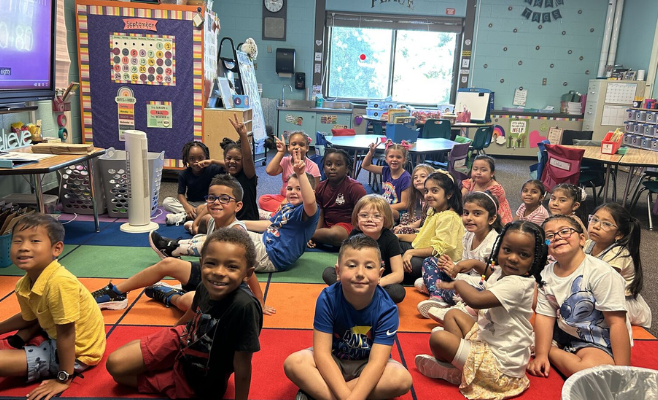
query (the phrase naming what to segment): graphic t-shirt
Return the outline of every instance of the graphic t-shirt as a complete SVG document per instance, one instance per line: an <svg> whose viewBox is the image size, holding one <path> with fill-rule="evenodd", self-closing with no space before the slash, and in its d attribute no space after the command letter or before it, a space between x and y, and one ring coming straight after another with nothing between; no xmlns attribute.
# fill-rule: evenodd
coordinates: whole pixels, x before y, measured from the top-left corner
<svg viewBox="0 0 658 400"><path fill-rule="evenodd" d="M381 286L377 286L370 304L361 310L357 310L345 299L341 282L337 282L322 291L316 303L314 322L314 329L332 335L332 352L337 358L345 360L368 360L373 343L391 346L394 342L399 323L398 308Z"/></svg>
<svg viewBox="0 0 658 400"><path fill-rule="evenodd" d="M280 271L289 269L296 260L304 253L307 243L313 235L317 226L320 214L320 210L318 206L315 214L304 219L304 205L300 204L295 206L289 203L281 208L270 220L272 223L263 234L263 242L265 246L268 257L274 266Z"/></svg>
<svg viewBox="0 0 658 400"><path fill-rule="evenodd" d="M411 185L411 176L405 169L398 179L394 179L391 174L390 167L384 166L382 170L382 184L383 192L382 196L386 199L389 204L396 204L401 202L401 193Z"/></svg>
<svg viewBox="0 0 658 400"><path fill-rule="evenodd" d="M395 234L387 228L384 228L380 236L377 240L378 246L379 247L382 259L382 263L384 266L384 271L382 276L386 276L392 272L390 261L390 258L401 255L399 240ZM364 233L356 227L349 235L349 237L359 234Z"/></svg>
<svg viewBox="0 0 658 400"><path fill-rule="evenodd" d="M365 189L361 183L349 177L346 177L336 186L331 185L328 180L319 183L316 188L316 201L323 211L325 225L330 227L338 223L351 223L351 217L354 207L360 198L366 195Z"/></svg>

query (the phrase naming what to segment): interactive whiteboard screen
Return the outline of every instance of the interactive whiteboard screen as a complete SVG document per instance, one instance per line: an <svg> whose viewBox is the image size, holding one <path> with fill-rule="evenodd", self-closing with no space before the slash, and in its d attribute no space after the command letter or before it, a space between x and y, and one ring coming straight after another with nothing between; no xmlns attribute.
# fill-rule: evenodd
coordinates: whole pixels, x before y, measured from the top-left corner
<svg viewBox="0 0 658 400"><path fill-rule="evenodd" d="M471 121L485 121L487 109L489 102L490 93L472 92L463 92L457 91L454 113L462 112L465 108L471 112Z"/></svg>

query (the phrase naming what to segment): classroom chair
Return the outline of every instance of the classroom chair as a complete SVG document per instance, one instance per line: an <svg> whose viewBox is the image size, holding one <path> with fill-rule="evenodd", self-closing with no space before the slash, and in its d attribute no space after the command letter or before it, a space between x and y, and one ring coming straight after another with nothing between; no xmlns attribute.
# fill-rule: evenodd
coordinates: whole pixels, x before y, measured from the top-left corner
<svg viewBox="0 0 658 400"><path fill-rule="evenodd" d="M447 162L443 163L435 161L428 161L427 163L437 168L447 169L452 175L460 181L462 181L468 178L469 169L468 165L469 149L470 142L464 142L466 143L455 144L449 154Z"/></svg>
<svg viewBox="0 0 658 400"><path fill-rule="evenodd" d="M634 192L632 199L630 203L630 211L632 212L638 201L640 196L643 191L648 191L647 196L647 203L649 227L650 230L653 230L652 213L652 193L658 193L658 173L657 171L646 171L641 178L640 176L640 181ZM630 175L628 179L631 179ZM643 182L642 179L646 179Z"/></svg>
<svg viewBox="0 0 658 400"><path fill-rule="evenodd" d="M445 119L427 119L422 129L421 138L431 139L436 138L450 139L451 129L451 125L449 120Z"/></svg>
<svg viewBox="0 0 658 400"><path fill-rule="evenodd" d="M542 172L541 180L548 192L552 191L555 185L562 183L567 183L577 185L580 174L580 167L585 150L565 147L566 146L546 144L545 146L547 155L547 160Z"/></svg>
<svg viewBox="0 0 658 400"><path fill-rule="evenodd" d="M473 139L472 146L473 155L486 154L484 150L490 144L493 133L493 127L489 126L490 127L482 127L478 128L475 134Z"/></svg>
<svg viewBox="0 0 658 400"><path fill-rule="evenodd" d="M603 192L605 184L605 169L601 168L601 164L594 162L588 162L587 160L583 160L581 164L581 173L579 179L579 185L584 188L591 187L592 189L592 196L596 207L598 198ZM579 146L592 146L601 147L601 142L585 139L579 139L573 138L572 143ZM611 175L613 186L613 188L616 188L616 173L615 169L611 169ZM570 132L583 133L587 134L587 132L591 138L591 132L589 131L582 132L578 131L568 131ZM566 144L564 138L563 136L562 144ZM596 188L598 187L600 188L597 195ZM613 198L616 198L615 192L613 192Z"/></svg>

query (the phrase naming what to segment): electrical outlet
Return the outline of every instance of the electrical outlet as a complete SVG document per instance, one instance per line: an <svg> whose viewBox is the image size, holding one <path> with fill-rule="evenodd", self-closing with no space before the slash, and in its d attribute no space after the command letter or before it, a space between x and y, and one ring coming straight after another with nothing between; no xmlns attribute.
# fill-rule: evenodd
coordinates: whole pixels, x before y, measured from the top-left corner
<svg viewBox="0 0 658 400"><path fill-rule="evenodd" d="M270 45L267 46L267 51L268 53L272 53L272 46Z"/></svg>
<svg viewBox="0 0 658 400"><path fill-rule="evenodd" d="M548 79L544 78L542 80L542 85L547 85L547 80Z"/></svg>

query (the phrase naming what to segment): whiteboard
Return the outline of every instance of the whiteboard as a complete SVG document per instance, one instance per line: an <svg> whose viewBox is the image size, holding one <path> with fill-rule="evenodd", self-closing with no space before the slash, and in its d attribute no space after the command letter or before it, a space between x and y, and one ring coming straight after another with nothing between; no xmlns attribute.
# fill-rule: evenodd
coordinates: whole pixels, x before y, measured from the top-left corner
<svg viewBox="0 0 658 400"><path fill-rule="evenodd" d="M459 92L458 90L456 99L454 112L456 114L465 108L471 112L471 120L484 121L486 118L487 108L489 104L489 99L490 93L472 92Z"/></svg>

